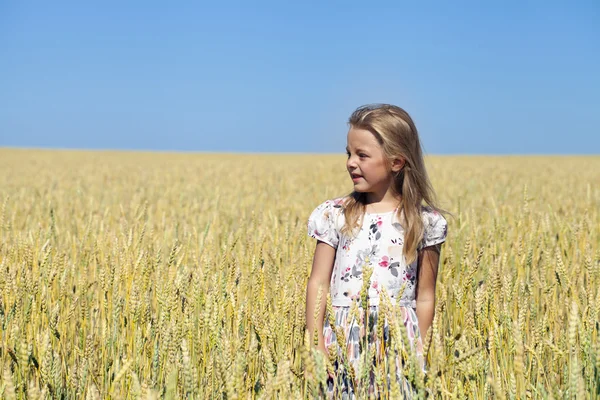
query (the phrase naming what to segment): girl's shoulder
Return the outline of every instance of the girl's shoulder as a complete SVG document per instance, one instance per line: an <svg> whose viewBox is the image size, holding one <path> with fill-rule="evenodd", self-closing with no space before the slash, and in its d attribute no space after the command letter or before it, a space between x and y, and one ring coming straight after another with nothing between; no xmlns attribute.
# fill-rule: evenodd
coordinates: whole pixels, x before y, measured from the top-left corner
<svg viewBox="0 0 600 400"><path fill-rule="evenodd" d="M421 214L424 226L423 242L421 246L425 247L444 242L448 232L447 222L444 216L440 212L429 206L423 206Z"/></svg>
<svg viewBox="0 0 600 400"><path fill-rule="evenodd" d="M326 200L319 204L312 212L307 222L308 235L312 237L327 243L336 249L340 236L340 230L344 223L343 212L345 201L345 197L339 197Z"/></svg>
<svg viewBox="0 0 600 400"><path fill-rule="evenodd" d="M328 209L332 211L336 211L343 212L344 209L347 201L350 198L347 196L344 196L340 197L328 199L324 201L317 206L317 209Z"/></svg>
<svg viewBox="0 0 600 400"><path fill-rule="evenodd" d="M348 196L342 196L344 197L331 198L324 201L317 205L312 212L310 219L321 217L331 220L336 220L343 216L346 203Z"/></svg>
<svg viewBox="0 0 600 400"><path fill-rule="evenodd" d="M437 221L445 220L444 216L438 211L430 206L426 205L425 205L421 207L421 215L424 222L428 222L429 223Z"/></svg>

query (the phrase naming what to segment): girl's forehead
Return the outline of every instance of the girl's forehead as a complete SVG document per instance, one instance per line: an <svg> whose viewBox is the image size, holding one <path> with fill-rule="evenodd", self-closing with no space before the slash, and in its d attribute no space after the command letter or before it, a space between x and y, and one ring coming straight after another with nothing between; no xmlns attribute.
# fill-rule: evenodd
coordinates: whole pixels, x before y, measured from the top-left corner
<svg viewBox="0 0 600 400"><path fill-rule="evenodd" d="M380 146L376 138L370 131L362 129L352 128L348 131L347 138L347 143L349 148L359 148L357 147L366 148L376 148L380 147Z"/></svg>

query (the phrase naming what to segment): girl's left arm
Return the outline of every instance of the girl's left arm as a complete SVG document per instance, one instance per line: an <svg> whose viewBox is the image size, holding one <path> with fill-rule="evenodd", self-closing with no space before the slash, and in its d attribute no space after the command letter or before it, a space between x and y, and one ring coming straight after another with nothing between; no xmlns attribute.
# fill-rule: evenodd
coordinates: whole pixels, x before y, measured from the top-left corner
<svg viewBox="0 0 600 400"><path fill-rule="evenodd" d="M423 342L424 342L428 331L433 322L435 310L435 293L441 244L431 246L420 249L418 257L416 296L416 311L419 327Z"/></svg>

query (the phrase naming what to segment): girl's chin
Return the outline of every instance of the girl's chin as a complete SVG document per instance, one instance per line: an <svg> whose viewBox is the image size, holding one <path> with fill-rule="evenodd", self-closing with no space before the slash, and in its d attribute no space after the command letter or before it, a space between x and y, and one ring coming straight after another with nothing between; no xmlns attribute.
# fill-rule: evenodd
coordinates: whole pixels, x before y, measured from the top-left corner
<svg viewBox="0 0 600 400"><path fill-rule="evenodd" d="M368 188L366 188L359 184L354 184L354 190L357 192L363 193L364 192L368 192Z"/></svg>

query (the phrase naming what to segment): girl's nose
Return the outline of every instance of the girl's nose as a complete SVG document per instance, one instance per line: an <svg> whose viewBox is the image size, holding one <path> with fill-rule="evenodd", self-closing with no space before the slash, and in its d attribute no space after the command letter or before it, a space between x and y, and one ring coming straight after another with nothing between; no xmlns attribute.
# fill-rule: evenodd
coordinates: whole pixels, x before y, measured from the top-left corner
<svg viewBox="0 0 600 400"><path fill-rule="evenodd" d="M353 157L349 157L347 161L347 167L350 168L356 168L356 161Z"/></svg>

